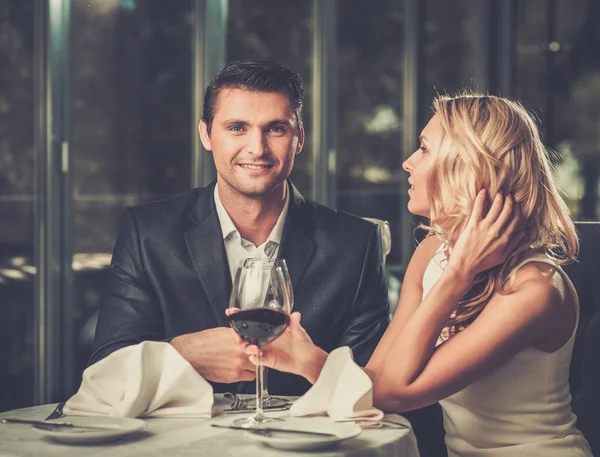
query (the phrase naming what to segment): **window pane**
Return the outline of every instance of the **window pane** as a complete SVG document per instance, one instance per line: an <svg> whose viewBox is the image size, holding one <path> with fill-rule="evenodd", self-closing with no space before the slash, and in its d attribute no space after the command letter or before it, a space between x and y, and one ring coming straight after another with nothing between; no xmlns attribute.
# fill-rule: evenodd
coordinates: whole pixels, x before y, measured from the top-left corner
<svg viewBox="0 0 600 457"><path fill-rule="evenodd" d="M274 61L301 75L304 83L304 124L306 136L303 152L297 156L291 177L296 187L308 197L311 187L310 117L312 48L312 21L310 1L285 0L229 0L229 7L227 29L227 61L240 60L269 60Z"/></svg>
<svg viewBox="0 0 600 457"><path fill-rule="evenodd" d="M432 117L431 102L437 94L451 94L465 89L476 90L481 90L482 61L478 59L479 53L478 43L483 35L480 28L483 21L480 15L480 11L472 0L455 0L451 2L444 0L426 0L425 5L425 18L423 37L423 56L421 72L419 80L423 88L420 106L423 117L420 121L423 125Z"/></svg>
<svg viewBox="0 0 600 457"><path fill-rule="evenodd" d="M34 97L34 25L33 0L22 0L18 2L0 2L0 60L2 67L0 74L0 222L0 305L0 384L2 391L0 398L0 411L31 405L33 401L33 343L34 339L33 318L35 268L34 263Z"/></svg>
<svg viewBox="0 0 600 457"><path fill-rule="evenodd" d="M190 170L193 128L191 99L192 55L191 50L193 17L191 0L129 0L73 1L72 22L72 148L74 160L74 253L73 266L76 280L74 325L76 341L76 367L80 373L91 354L97 307L105 289L106 270L115 240L117 224L125 206L160 198L189 189L191 182Z"/></svg>
<svg viewBox="0 0 600 457"><path fill-rule="evenodd" d="M515 84L515 93L518 99L529 109L535 113L543 127L546 123L545 115L546 85L546 50L548 44L546 40L547 0L532 0L532 1L517 3L517 10L516 50L515 48L517 73Z"/></svg>
<svg viewBox="0 0 600 457"><path fill-rule="evenodd" d="M558 152L552 156L558 166L555 176L576 219L585 220L599 220L598 202L600 171L600 60L600 36L597 31L600 18L600 3L590 0L577 1L559 0L552 2L538 0L534 2L518 2L517 62L517 95L540 119L546 145Z"/></svg>
<svg viewBox="0 0 600 457"><path fill-rule="evenodd" d="M388 263L399 263L401 212L399 190L400 180L408 178L402 169L401 132L402 119L403 45L404 13L402 0L381 1L376 2L350 1L337 2L338 36L338 51L337 110L338 116L337 141L338 207L364 217L380 218L390 222L393 237L392 250L387 259Z"/></svg>

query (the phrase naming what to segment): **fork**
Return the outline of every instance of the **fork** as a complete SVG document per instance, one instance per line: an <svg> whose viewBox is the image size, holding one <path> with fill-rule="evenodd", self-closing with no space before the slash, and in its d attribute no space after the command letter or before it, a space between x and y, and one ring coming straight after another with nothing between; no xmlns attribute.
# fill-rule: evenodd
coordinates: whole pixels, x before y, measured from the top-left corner
<svg viewBox="0 0 600 457"><path fill-rule="evenodd" d="M255 401L254 397L245 398L240 398L238 394L228 392L224 394L224 397L234 400L228 409L223 410L221 411L227 413L244 412L254 412L255 408L251 406L251 402ZM288 410L291 406L292 402L288 400L287 404L280 406L276 405L272 406L264 405L263 403L263 410L271 412Z"/></svg>
<svg viewBox="0 0 600 457"><path fill-rule="evenodd" d="M250 399L244 399L240 398L237 394L233 394L228 392L223 395L226 397L233 399L233 403L230 405L229 409L223 410L225 412L229 412L249 410L248 405Z"/></svg>

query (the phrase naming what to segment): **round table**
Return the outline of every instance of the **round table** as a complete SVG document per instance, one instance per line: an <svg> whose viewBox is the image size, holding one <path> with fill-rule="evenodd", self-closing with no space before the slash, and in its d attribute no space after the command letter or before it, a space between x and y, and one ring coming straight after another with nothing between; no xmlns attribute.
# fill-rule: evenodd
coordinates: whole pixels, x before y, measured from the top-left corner
<svg viewBox="0 0 600 457"><path fill-rule="evenodd" d="M211 419L145 418L146 426L145 430L137 432L110 443L87 445L61 444L39 434L30 425L14 424L0 424L0 457L77 456L112 457L174 457L178 456L259 457L280 456L286 452L263 445L254 441L243 432L211 427L212 423L229 424L240 414L218 414ZM386 419L407 424L407 428L364 429L356 438L346 440L333 449L319 452L287 452L295 457L320 455L329 457L348 456L372 457L387 456L418 457L416 439L408 421L400 415L387 415ZM38 420L44 420L53 410L56 405L43 405L0 413L0 418L5 417ZM268 414L274 416L288 415L287 411Z"/></svg>

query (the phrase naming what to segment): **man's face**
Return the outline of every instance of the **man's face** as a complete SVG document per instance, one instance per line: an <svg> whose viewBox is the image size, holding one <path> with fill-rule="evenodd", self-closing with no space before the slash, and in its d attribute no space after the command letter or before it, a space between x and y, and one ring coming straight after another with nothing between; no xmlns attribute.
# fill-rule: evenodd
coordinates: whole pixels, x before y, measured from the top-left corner
<svg viewBox="0 0 600 457"><path fill-rule="evenodd" d="M301 152L304 140L304 131L302 125L298 126L296 117L285 94L224 88L218 94L214 118L210 133L204 120L199 125L200 137L205 148L213 153L217 173L220 192L238 193L253 198L265 196L283 184L292 171L295 155Z"/></svg>

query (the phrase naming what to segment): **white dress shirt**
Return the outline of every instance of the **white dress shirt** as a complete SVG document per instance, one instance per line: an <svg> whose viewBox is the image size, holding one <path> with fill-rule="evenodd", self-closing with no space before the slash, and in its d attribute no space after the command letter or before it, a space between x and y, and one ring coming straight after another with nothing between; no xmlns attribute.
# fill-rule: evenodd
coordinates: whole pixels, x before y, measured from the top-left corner
<svg viewBox="0 0 600 457"><path fill-rule="evenodd" d="M281 212L266 242L257 247L251 242L242 238L237 228L221 202L218 192L218 185L215 185L214 194L215 205L220 223L231 277L233 282L237 270L247 258L276 258L278 253L285 222L287 216L289 205L289 187L287 182L285 182L286 199Z"/></svg>

